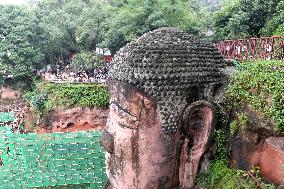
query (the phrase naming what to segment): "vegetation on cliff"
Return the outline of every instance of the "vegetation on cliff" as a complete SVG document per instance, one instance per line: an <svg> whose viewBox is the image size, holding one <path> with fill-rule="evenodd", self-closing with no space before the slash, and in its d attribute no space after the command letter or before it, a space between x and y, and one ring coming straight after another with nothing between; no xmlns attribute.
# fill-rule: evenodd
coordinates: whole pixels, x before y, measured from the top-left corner
<svg viewBox="0 0 284 189"><path fill-rule="evenodd" d="M42 113L47 112L53 109L59 108L82 107L98 107L107 106L109 102L109 95L107 87L103 85L97 84L78 84L64 83L58 84L60 83L53 83L39 82L35 84L35 89L31 92L26 93L25 97L31 105L37 112Z"/></svg>
<svg viewBox="0 0 284 189"><path fill-rule="evenodd" d="M261 114L264 119L272 120L275 124L274 130L280 133L284 131L284 84L283 80L284 76L284 62L280 61L255 61L253 62L246 62L242 63L240 69L231 79L227 92L228 98L235 104L233 105L241 107L244 105L249 105L256 111Z"/></svg>
<svg viewBox="0 0 284 189"><path fill-rule="evenodd" d="M201 186L205 188L216 189L253 189L257 188L257 184L261 188L274 189L279 188L272 184L268 184L262 180L260 171L259 167L253 167L250 171L245 171L231 168L229 159L230 153L229 147L227 139L227 130L219 128L215 131L214 136L214 141L216 145L215 148L214 159L210 160L208 167L205 171L198 174L197 181L198 186Z"/></svg>

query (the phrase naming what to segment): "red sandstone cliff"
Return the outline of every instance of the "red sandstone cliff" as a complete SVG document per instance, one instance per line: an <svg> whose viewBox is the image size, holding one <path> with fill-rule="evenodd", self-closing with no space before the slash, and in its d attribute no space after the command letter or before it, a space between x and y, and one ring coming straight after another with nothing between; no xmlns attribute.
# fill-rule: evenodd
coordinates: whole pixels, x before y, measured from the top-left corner
<svg viewBox="0 0 284 189"><path fill-rule="evenodd" d="M68 132L84 130L102 130L105 128L109 110L107 109L109 108L86 108L74 107L76 108L72 108L61 110L53 110L50 114L46 116L42 119L40 119L36 125L36 132ZM33 119L35 119L30 116L29 120Z"/></svg>
<svg viewBox="0 0 284 189"><path fill-rule="evenodd" d="M235 135L231 138L232 152L231 157L233 166L240 169L248 170L255 166L260 167L261 173L264 179L268 181L279 185L283 184L284 160L284 138L275 133L273 129L274 123L271 121L263 119L260 114L253 110L250 106L246 106L242 111L244 112L248 119L243 131L237 135Z"/></svg>

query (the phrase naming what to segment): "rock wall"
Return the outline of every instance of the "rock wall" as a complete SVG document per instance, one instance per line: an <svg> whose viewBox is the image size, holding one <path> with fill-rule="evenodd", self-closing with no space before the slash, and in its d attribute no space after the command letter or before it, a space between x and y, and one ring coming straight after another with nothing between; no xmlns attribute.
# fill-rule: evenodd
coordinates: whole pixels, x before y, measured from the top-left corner
<svg viewBox="0 0 284 189"><path fill-rule="evenodd" d="M109 108L86 108L74 107L76 108L72 108L63 110L55 110L50 113L50 114L40 121L38 125L40 126L37 132L65 132L69 131L92 130L102 130L105 128L109 110L107 109Z"/></svg>
<svg viewBox="0 0 284 189"><path fill-rule="evenodd" d="M31 108L27 107L21 98L21 94L20 91L14 90L7 86L0 86L0 111L14 111L17 117L23 117L25 125L29 133L35 131L40 133L43 132L65 132L69 131L92 130L102 130L105 128L108 114L109 112L108 108L82 108L78 107L61 110L54 110L40 119L37 117L39 116L32 112ZM22 116L18 115L18 112L23 114Z"/></svg>
<svg viewBox="0 0 284 189"><path fill-rule="evenodd" d="M16 90L14 90L7 86L1 86L0 89L0 105L7 104L9 104L11 100L15 100L20 96L20 92ZM7 103L5 102L8 101Z"/></svg>
<svg viewBox="0 0 284 189"><path fill-rule="evenodd" d="M20 92L12 89L6 86L1 86L1 90L0 88L1 94L1 98L17 98L20 94Z"/></svg>
<svg viewBox="0 0 284 189"><path fill-rule="evenodd" d="M279 185L283 184L284 162L284 137L279 136L273 131L274 123L263 119L260 114L253 110L250 106L246 106L243 110L248 119L244 129L240 134L234 135L231 139L231 162L234 167L240 169L246 170L250 170L254 166L260 167L261 173L264 179L269 182Z"/></svg>
<svg viewBox="0 0 284 189"><path fill-rule="evenodd" d="M272 182L278 184L283 184L284 160L284 137L267 137L257 151L254 151L251 158L251 163L252 165L256 165L260 167L263 176L267 181Z"/></svg>

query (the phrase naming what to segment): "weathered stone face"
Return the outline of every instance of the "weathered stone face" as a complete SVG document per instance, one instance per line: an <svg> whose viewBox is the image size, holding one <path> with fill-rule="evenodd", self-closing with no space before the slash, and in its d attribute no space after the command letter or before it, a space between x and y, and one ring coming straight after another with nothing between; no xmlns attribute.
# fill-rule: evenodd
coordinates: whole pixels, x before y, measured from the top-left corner
<svg viewBox="0 0 284 189"><path fill-rule="evenodd" d="M133 87L120 82L109 83L111 96L110 107L110 113L106 129L101 142L105 147L108 153L106 163L110 182L114 189L126 189L139 188L143 189L158 188L166 188L171 189L178 185L178 180L177 149L179 140L178 133L172 136L167 136L161 132L161 125L157 105L154 99L147 96L142 92Z"/></svg>
<svg viewBox="0 0 284 189"><path fill-rule="evenodd" d="M177 132L173 135L167 135L161 132L161 125L158 108L155 100L140 90L121 82L110 82L109 87L111 96L110 103L110 113L106 129L101 140L102 145L104 146L107 152L106 161L108 176L111 186L116 189L128 189L137 188L141 189L156 188L160 188L171 189L180 186L184 188L191 188L194 184L201 158L208 149L210 138L214 128L214 122L215 112L213 106L209 103L205 101L200 101L193 103L186 108L183 114L183 120L180 124L182 129Z"/></svg>
<svg viewBox="0 0 284 189"><path fill-rule="evenodd" d="M224 78L221 70L224 66L224 62L221 55L214 47L203 42L188 34L173 28L163 28L147 33L135 41L128 44L117 53L111 65L109 75L111 79L124 82L136 87L144 91L150 96L154 97L157 102L160 114L163 132L169 134L175 133L178 127L178 120L181 113L186 105L196 100L204 98L210 90L215 88L221 83Z"/></svg>

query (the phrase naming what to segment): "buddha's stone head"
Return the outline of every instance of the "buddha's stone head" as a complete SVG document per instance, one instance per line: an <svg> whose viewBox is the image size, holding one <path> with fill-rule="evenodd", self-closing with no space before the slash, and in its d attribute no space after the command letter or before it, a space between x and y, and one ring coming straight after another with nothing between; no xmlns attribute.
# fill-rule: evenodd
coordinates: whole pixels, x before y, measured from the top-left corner
<svg viewBox="0 0 284 189"><path fill-rule="evenodd" d="M102 143L107 151L107 167L109 180L112 187L122 189L143 188L173 188L177 187L186 188L192 187L201 157L206 152L211 134L214 128L214 106L209 102L214 101L214 96L219 87L225 83L223 74L221 70L225 66L222 57L214 47L205 43L186 33L174 28L162 28L147 33L136 40L128 44L116 54L110 68L110 77L109 88L111 96L110 105L110 112L107 127L102 138Z"/></svg>

